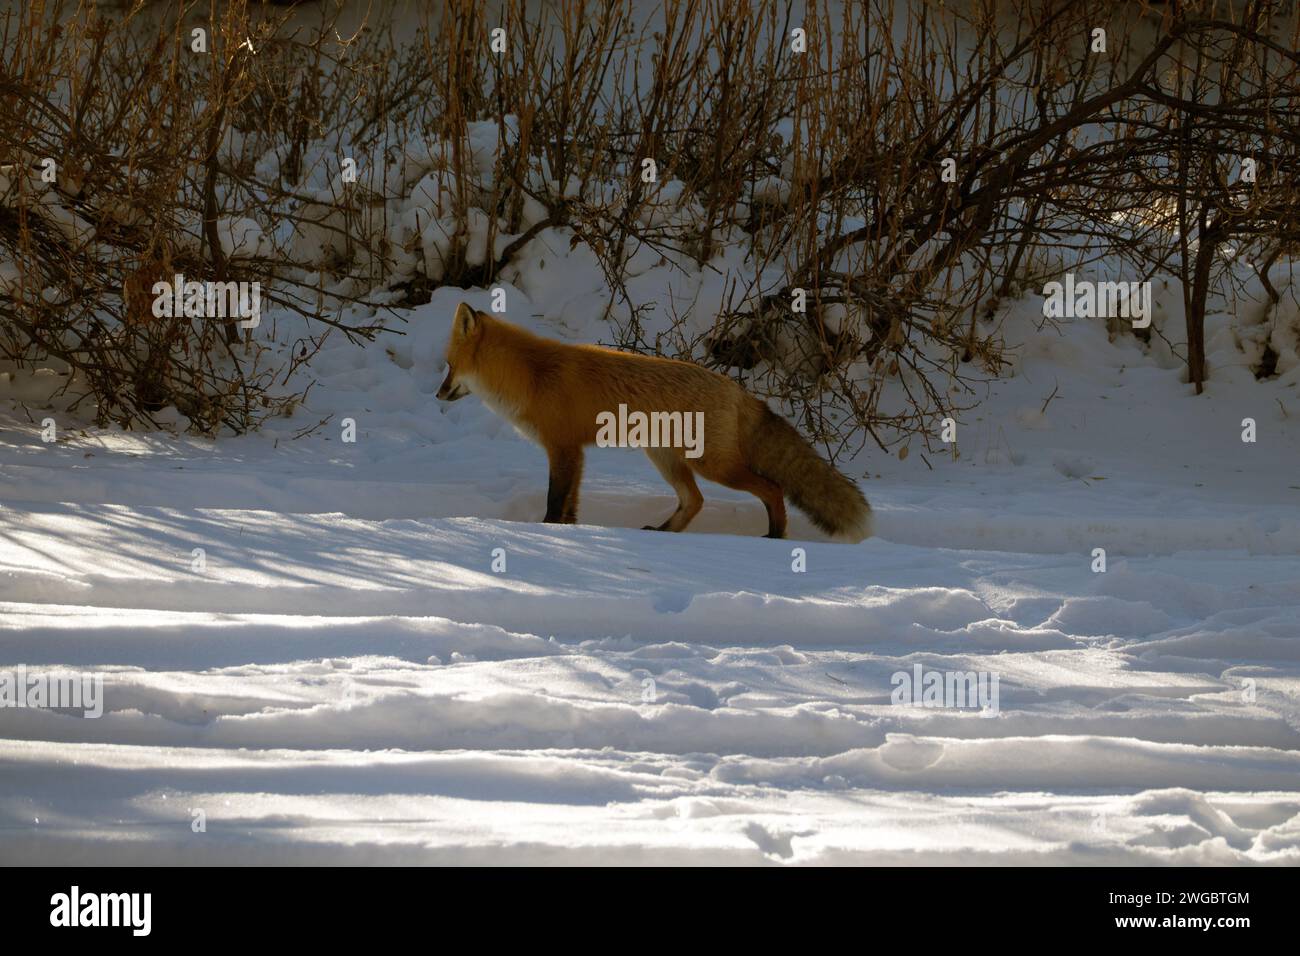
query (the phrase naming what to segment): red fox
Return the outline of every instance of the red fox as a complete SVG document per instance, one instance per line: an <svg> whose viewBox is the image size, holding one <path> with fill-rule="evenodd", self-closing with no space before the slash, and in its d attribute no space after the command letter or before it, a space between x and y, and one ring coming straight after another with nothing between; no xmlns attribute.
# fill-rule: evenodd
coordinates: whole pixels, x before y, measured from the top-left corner
<svg viewBox="0 0 1300 956"><path fill-rule="evenodd" d="M784 538L787 521L784 500L786 496L823 531L840 539L860 541L871 533L871 508L857 485L822 459L794 427L731 379L692 363L546 339L461 303L455 313L446 355L447 373L436 397L452 402L472 393L547 451L549 466L546 523L575 523L585 446L597 443L601 422L630 412L663 421L675 414L678 422L704 415L699 447L643 447L647 455L678 496L678 506L664 523L644 529L682 532L702 508L703 499L694 475L755 495L766 506L769 538Z"/></svg>

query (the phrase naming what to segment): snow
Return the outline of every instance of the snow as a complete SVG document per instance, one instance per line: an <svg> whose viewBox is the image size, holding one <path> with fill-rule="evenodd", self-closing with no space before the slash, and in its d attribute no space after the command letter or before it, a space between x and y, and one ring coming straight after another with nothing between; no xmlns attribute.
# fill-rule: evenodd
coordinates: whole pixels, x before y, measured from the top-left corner
<svg viewBox="0 0 1300 956"><path fill-rule="evenodd" d="M249 436L194 437L175 408L159 413L156 433L93 427L57 368L0 369L0 669L72 670L104 678L104 716L0 705L0 863L1292 864L1300 859L1300 280L1289 263L1273 267L1283 301L1271 310L1243 261L1240 298L1211 300L1206 394L1193 396L1181 364L1181 290L1157 277L1150 342L1082 318L1045 324L1036 289L996 310L1012 366L962 399L955 444L913 439L905 459L870 446L840 466L859 480L875 511L875 537L856 545L830 543L792 510L789 541L766 541L764 508L750 496L706 484L704 509L684 535L638 531L670 513L676 499L640 453L591 449L577 526L545 525L546 457L476 399L438 403L443 349L456 303L491 309L491 290L438 287L421 307L374 310L392 330L364 348L330 334L290 387L312 386L303 408ZM494 173L499 125L480 121L467 130L472 183L454 181L447 142L411 136L398 151L356 156L358 181L344 188L338 158L351 152L343 134L307 146L297 228L223 217L218 230L229 257L267 257L283 246L319 271L302 279L348 317L326 272L347 251L338 197L352 196L355 237L388 277L441 279L454 250L479 266L514 241L479 208ZM613 298L594 252L565 226L540 229L499 275L509 320L566 340L610 342L629 305ZM778 285L725 234L703 268L633 239L624 276L644 341L655 342L679 315L688 338L705 334L734 291L751 298ZM996 709L895 704L897 676L921 672L996 675ZM252 335L281 359L319 328L272 308ZM698 201L670 178L643 215L658 226L698 222ZM250 155L233 137L222 149L275 179L287 154ZM778 201L790 192L790 169L753 184L748 200ZM580 183L532 170L536 191L577 196ZM862 316L840 307L822 316L833 330L860 326ZM1077 270L1086 279L1126 276L1112 260ZM51 221L79 236L85 223L52 203ZM544 221L545 207L526 198L521 230ZM1255 380L1267 346L1276 356L1276 375ZM0 286L17 284L17 264L0 261ZM881 408L903 405L894 381Z"/></svg>
<svg viewBox="0 0 1300 956"><path fill-rule="evenodd" d="M318 383L304 412L240 439L67 428L55 444L39 440L42 414L66 423L53 375L5 374L0 450L0 668L71 669L103 676L105 715L95 721L52 710L0 707L0 858L8 862L223 863L1295 863L1300 857L1300 396L1288 381L1212 382L1201 398L1130 339L1109 342L1100 322L1039 330L1034 295L1004 310L1017 364L959 424L957 448L916 446L905 462L870 449L857 458L877 517L877 536L857 546L828 543L792 514L791 541L766 541L759 502L712 486L697 522L682 536L634 530L672 510L672 494L637 452L592 450L578 526L544 526L545 457L473 398L443 406L434 397L455 290L438 289L431 304L407 311L406 336L365 348L330 341L311 369ZM893 675L923 670L997 674L997 713L892 704ZM581 293L576 265L567 282L531 283L518 321L575 338L555 319ZM357 443L340 442L340 418L356 418ZM1241 442L1241 418L1258 420L1258 442ZM306 422L333 416L317 433L290 439ZM1094 572L1093 548L1106 549L1106 572ZM485 289L465 296L487 308Z"/></svg>

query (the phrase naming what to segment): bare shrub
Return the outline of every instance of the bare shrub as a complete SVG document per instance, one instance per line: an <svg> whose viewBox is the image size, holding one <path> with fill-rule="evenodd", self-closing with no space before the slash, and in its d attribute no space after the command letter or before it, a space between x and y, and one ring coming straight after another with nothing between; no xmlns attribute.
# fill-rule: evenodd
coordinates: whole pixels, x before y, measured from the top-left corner
<svg viewBox="0 0 1300 956"><path fill-rule="evenodd" d="M22 270L0 301L0 352L11 361L63 360L99 406L101 419L127 421L173 403L201 429L244 428L295 400L268 387L284 366L228 322L152 317L145 292L160 275L264 281L268 300L359 340L401 325L380 306L425 302L435 287L493 284L542 236L588 246L605 275L608 342L707 362L784 405L834 455L934 435L936 420L975 403L975 383L1004 366L995 307L1070 264L1115 260L1141 278L1163 270L1183 282L1190 382L1205 380L1203 319L1210 290L1234 272L1224 253L1268 264L1297 247L1300 123L1296 12L1280 0L1182 0L1174 4L1096 0L868 0L810 5L799 19L785 0L669 0L645 23L629 0L559 0L553 5L465 0L430 12L417 36L398 44L380 21L345 36L324 7L312 29L288 28L288 13L230 3L211 24L210 56L190 56L185 14L165 16L151 33L129 13L112 20L90 8L10 16L5 31L0 142L9 171L0 216L0 247ZM649 256L684 276L727 275L721 308L639 299L628 282L630 265ZM60 177L46 189L37 175L41 157L59 157ZM1254 184L1235 175L1245 157L1258 165ZM240 249L231 230L263 238Z"/></svg>

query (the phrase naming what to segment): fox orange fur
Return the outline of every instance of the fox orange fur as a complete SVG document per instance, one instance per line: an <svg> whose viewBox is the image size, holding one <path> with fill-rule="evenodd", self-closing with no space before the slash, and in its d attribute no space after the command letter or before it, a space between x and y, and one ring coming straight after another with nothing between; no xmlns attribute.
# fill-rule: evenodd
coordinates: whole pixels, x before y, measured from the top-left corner
<svg viewBox="0 0 1300 956"><path fill-rule="evenodd" d="M856 542L870 534L871 510L857 485L822 459L795 428L729 378L687 362L549 340L461 303L456 310L446 356L448 370L437 397L450 402L472 393L546 450L550 466L545 522L575 523L585 446L596 443L598 415L626 406L632 412L703 412L703 443L700 457L687 457L683 448L649 446L643 450L678 495L679 506L667 520L652 530L683 531L701 509L703 500L695 475L757 496L767 508L768 537L782 538L786 529L785 496L826 533Z"/></svg>

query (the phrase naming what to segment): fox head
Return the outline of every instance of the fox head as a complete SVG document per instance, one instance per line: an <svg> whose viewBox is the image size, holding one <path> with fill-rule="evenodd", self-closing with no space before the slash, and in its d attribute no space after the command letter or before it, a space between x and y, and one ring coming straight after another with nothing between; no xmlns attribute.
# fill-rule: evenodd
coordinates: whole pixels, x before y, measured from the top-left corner
<svg viewBox="0 0 1300 956"><path fill-rule="evenodd" d="M437 393L437 398L446 401L455 401L470 393L468 381L472 379L475 355L486 317L476 312L467 304L463 302L458 305L453 321L445 358L448 367L446 376Z"/></svg>

